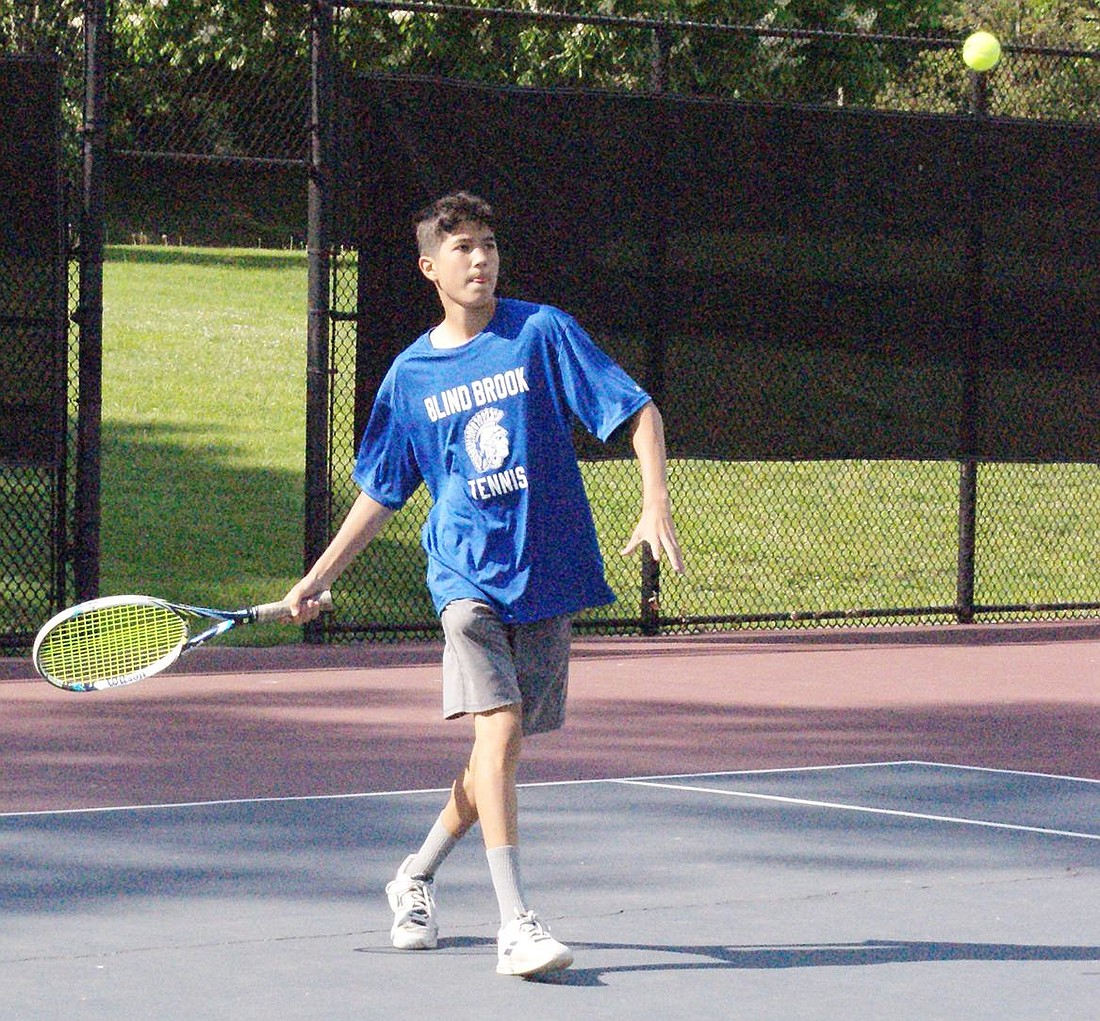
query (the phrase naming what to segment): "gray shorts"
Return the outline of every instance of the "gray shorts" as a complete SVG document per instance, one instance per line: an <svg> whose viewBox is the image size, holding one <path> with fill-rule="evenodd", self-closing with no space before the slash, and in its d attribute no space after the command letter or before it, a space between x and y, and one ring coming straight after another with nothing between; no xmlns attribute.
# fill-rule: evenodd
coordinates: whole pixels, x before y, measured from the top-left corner
<svg viewBox="0 0 1100 1021"><path fill-rule="evenodd" d="M564 722L572 618L566 615L524 624L504 624L488 604L468 598L449 602L441 616L445 639L443 658L443 717L450 719L514 704L522 704L523 734L528 735L559 729Z"/></svg>

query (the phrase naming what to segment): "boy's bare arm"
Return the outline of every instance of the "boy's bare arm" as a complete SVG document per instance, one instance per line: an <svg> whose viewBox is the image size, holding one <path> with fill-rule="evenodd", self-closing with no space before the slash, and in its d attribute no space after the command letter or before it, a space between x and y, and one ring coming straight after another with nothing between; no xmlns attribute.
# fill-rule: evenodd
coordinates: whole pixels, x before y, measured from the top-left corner
<svg viewBox="0 0 1100 1021"><path fill-rule="evenodd" d="M663 553L667 554L671 567L678 573L683 573L684 566L672 516L667 484L666 453L662 418L656 406L651 401L637 412L631 421L632 444L639 463L642 483L642 509L640 518L622 554L630 555L644 542L648 543L655 558L660 559Z"/></svg>
<svg viewBox="0 0 1100 1021"><path fill-rule="evenodd" d="M321 610L314 597L329 588L345 569L379 532L395 512L365 494L360 493L340 528L326 549L307 573L287 594L286 599L292 608L292 618L295 623L305 623L317 617Z"/></svg>

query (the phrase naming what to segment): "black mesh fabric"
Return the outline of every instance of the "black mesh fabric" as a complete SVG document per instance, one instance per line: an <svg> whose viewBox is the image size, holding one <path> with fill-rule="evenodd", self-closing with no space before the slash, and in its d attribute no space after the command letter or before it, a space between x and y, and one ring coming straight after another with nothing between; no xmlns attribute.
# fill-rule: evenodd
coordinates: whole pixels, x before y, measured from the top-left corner
<svg viewBox="0 0 1100 1021"><path fill-rule="evenodd" d="M1100 131L964 118L922 117L602 94L554 93L366 76L343 97L356 188L337 229L343 242L360 247L360 392L364 406L393 355L436 315L435 298L415 272L410 217L424 202L462 186L492 201L502 221L503 292L563 306L657 396L666 414L672 456L732 459L953 459L974 454L993 460L1094 460L1100 432L1090 393L1095 393L1100 292L1090 255L1100 243L1100 197L1093 174L1100 161ZM976 409L973 429L963 423L965 409Z"/></svg>

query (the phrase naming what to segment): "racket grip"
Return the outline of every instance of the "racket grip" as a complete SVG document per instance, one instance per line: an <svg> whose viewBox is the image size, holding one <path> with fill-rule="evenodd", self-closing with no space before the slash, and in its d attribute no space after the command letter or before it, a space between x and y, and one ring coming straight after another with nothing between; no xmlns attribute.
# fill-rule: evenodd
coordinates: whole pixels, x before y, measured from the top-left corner
<svg viewBox="0 0 1100 1021"><path fill-rule="evenodd" d="M276 622L290 617L290 607L286 600L258 605L251 608L253 620L258 623ZM331 591L326 590L316 597L323 612L331 611L333 607Z"/></svg>

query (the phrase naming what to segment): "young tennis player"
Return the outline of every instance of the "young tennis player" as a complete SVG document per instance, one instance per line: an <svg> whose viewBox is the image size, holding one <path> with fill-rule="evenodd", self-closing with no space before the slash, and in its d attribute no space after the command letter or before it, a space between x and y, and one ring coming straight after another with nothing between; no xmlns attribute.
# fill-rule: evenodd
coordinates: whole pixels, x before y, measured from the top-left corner
<svg viewBox="0 0 1100 1021"><path fill-rule="evenodd" d="M395 948L428 950L438 944L433 882L438 868L461 837L479 822L500 912L497 972L509 975L539 974L569 967L573 956L529 907L520 874L516 773L524 738L563 726L572 613L612 601L571 437L573 417L602 440L627 425L641 470L641 516L622 552L628 556L644 543L682 573L682 559L670 510L661 417L647 394L592 342L573 319L554 308L496 296L499 258L490 205L461 191L440 199L416 218L420 271L437 289L444 318L396 357L379 389L352 474L361 492L328 548L287 596L296 621L309 621L320 611L315 597L330 586L423 481L434 500L422 537L428 556L427 582L444 630L443 711L447 718L472 716L473 744L469 760L453 784L450 797L420 848L406 858L385 890L394 915L391 936Z"/></svg>

